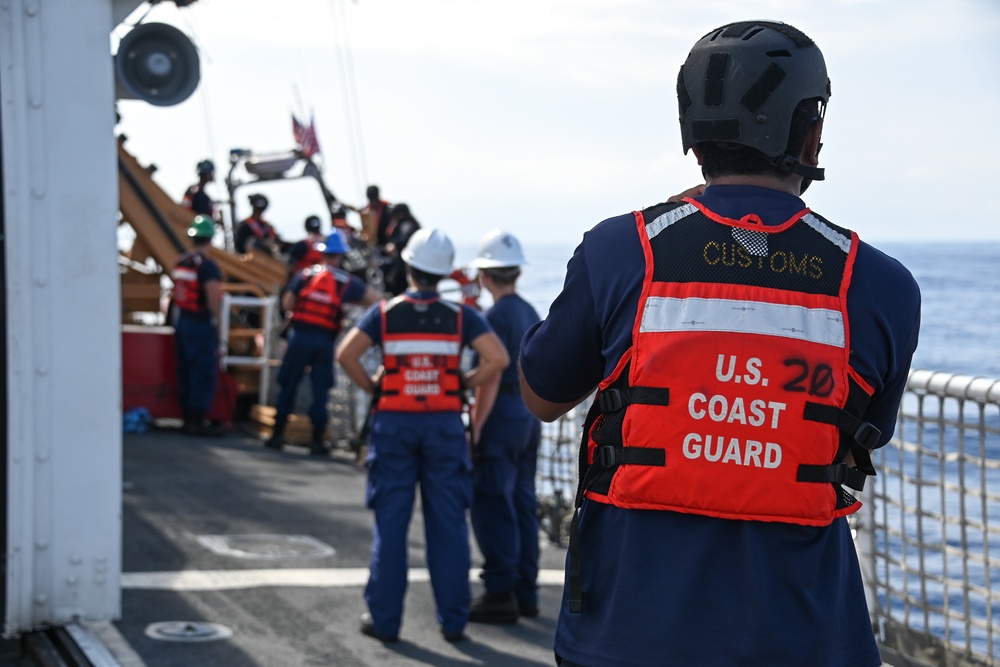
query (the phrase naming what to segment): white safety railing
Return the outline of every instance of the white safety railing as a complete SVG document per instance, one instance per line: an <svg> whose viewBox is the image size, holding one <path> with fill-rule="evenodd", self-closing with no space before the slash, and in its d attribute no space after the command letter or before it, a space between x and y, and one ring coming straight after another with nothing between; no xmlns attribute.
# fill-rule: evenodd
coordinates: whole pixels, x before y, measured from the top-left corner
<svg viewBox="0 0 1000 667"><path fill-rule="evenodd" d="M868 497L873 501L858 521L858 543L870 598L872 618L892 665L1000 665L1000 644L997 633L1000 607L1000 380L926 371L912 371L909 377L894 438L875 456L878 473Z"/></svg>

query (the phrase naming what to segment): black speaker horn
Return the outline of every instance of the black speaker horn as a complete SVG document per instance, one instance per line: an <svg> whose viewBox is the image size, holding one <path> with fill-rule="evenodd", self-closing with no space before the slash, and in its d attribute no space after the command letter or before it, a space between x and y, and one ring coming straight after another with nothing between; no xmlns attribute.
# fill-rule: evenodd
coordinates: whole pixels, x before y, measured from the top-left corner
<svg viewBox="0 0 1000 667"><path fill-rule="evenodd" d="M200 60L196 47L186 35L175 27L161 23L147 23L137 26L121 39L117 53L114 58L119 99L139 99L158 106L169 106L177 104L188 98L197 87L200 77Z"/></svg>

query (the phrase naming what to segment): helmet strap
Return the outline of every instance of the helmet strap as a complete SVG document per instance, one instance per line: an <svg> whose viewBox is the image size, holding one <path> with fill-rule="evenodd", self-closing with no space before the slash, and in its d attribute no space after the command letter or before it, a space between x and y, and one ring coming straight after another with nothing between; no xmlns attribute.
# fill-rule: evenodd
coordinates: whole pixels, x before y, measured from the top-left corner
<svg viewBox="0 0 1000 667"><path fill-rule="evenodd" d="M818 181L825 180L825 172L824 168L803 165L798 159L788 154L784 154L771 159L770 164L776 167L783 172L799 175L804 177L800 189L800 194L805 192L806 190L813 181Z"/></svg>

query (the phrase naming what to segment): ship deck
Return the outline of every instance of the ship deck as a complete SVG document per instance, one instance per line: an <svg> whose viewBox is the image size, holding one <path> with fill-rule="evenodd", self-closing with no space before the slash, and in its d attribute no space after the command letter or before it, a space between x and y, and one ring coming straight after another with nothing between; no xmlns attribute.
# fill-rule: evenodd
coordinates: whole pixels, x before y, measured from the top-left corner
<svg viewBox="0 0 1000 667"><path fill-rule="evenodd" d="M329 458L310 457L305 448L287 447L281 453L266 449L254 436L235 429L222 439L184 437L175 430L155 429L142 435L124 435L123 498L123 580L121 620L88 625L123 667L258 666L472 665L529 666L554 664L551 645L561 593L565 551L542 538L540 616L510 625L468 624L467 640L450 645L439 633L425 567L423 529L418 501L409 536L410 582L399 643L383 644L358 632L371 539L372 513L364 507L365 470L346 452L335 451ZM482 562L473 542L473 596L482 591L477 569Z"/></svg>

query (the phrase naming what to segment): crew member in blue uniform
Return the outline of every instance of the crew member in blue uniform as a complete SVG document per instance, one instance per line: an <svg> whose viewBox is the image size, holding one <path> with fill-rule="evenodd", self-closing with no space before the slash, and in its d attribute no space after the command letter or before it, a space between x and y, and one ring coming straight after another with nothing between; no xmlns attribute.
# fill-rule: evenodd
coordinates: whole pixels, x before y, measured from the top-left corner
<svg viewBox="0 0 1000 667"><path fill-rule="evenodd" d="M269 201L265 195L256 192L248 197L252 209L251 214L237 225L234 235L234 246L237 253L247 253L255 250L276 257L284 244L270 223L262 215L269 205Z"/></svg>
<svg viewBox="0 0 1000 667"><path fill-rule="evenodd" d="M211 259L211 241L214 234L214 222L205 215L197 215L187 231L192 241L192 248L181 255L171 273L173 284L172 302L178 379L178 390L184 421L183 432L190 435L222 435L222 428L208 420L216 392L218 367L217 354L218 340L217 325L221 302L221 272L215 261Z"/></svg>
<svg viewBox="0 0 1000 667"><path fill-rule="evenodd" d="M428 567L440 628L447 641L461 641L468 620L470 552L466 514L472 495L470 450L462 417L463 391L494 380L510 362L506 350L479 311L441 299L436 289L438 282L453 271L454 248L447 236L437 229L417 230L403 250L410 290L369 310L338 346L337 359L350 378L365 391L378 393L366 463L368 470L366 505L375 512L369 580L364 594L369 610L361 618L361 632L385 642L398 640L407 581L407 535L416 488L419 483L424 519ZM372 378L360 361L363 354L374 345L382 347L383 367ZM462 350L468 345L478 354L478 364L466 373L460 367Z"/></svg>
<svg viewBox="0 0 1000 667"><path fill-rule="evenodd" d="M181 202L194 213L205 215L211 219L215 219L215 207L213 201L206 191L206 186L214 180L214 162L206 159L198 163L196 169L198 177L198 183L190 186L186 191Z"/></svg>
<svg viewBox="0 0 1000 667"><path fill-rule="evenodd" d="M310 454L325 456L328 452L325 436L328 419L327 404L330 391L334 384L333 354L335 341L341 330L344 303L352 303L368 306L376 302L380 296L360 280L339 268L340 261L349 248L341 232L334 230L317 249L325 262L301 270L294 277L282 297L282 308L290 314L291 334L277 377L280 390L277 400L275 422L271 437L265 443L268 448L282 449L288 417L292 413L299 384L308 367L313 399L309 411L312 428Z"/></svg>
<svg viewBox="0 0 1000 667"><path fill-rule="evenodd" d="M824 177L817 158L829 85L822 53L805 34L786 24L751 20L715 29L695 44L681 69L677 86L683 147L697 157L707 184L657 206L605 220L585 234L567 267L566 283L544 322L527 333L521 347L522 394L528 407L543 420L553 420L600 389L585 423L578 522L571 536L566 583L554 644L558 664L596 666L785 665L877 667L881 662L868 613L858 561L846 515L858 507L848 488L857 488L873 470L867 453L890 439L918 333L920 291L903 265L807 208L800 196L810 182Z"/></svg>
<svg viewBox="0 0 1000 667"><path fill-rule="evenodd" d="M539 550L538 537L539 530L535 476L541 430L539 421L528 411L521 398L516 365L512 363L497 380L477 387L472 415L474 454L472 524L484 561L482 575L485 592L473 600L470 610L470 621L492 623L514 623L521 616L533 617L538 615L537 579ZM479 270L479 284L492 295L493 305L485 314L488 322L504 344L511 359L516 358L524 333L541 319L534 308L516 292L516 283L527 260L515 235L495 229L484 237L470 266Z"/></svg>

